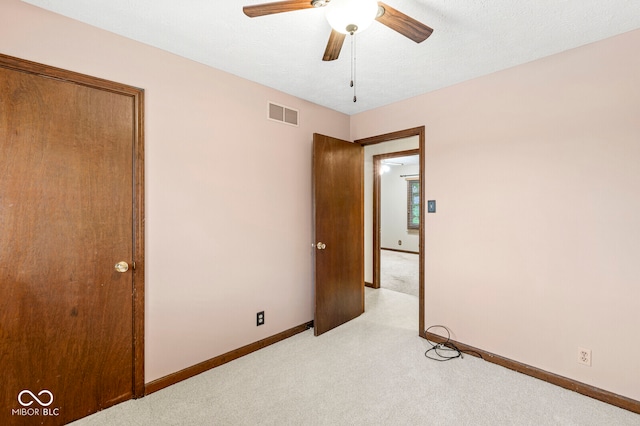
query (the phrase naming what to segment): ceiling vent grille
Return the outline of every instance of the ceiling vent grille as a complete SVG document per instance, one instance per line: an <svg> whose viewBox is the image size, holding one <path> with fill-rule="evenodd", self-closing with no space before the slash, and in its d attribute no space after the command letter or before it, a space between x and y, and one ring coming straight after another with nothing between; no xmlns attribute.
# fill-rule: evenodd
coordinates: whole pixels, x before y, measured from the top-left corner
<svg viewBox="0 0 640 426"><path fill-rule="evenodd" d="M295 126L298 126L299 118L299 111L285 106L269 102L268 105L268 118L272 120Z"/></svg>

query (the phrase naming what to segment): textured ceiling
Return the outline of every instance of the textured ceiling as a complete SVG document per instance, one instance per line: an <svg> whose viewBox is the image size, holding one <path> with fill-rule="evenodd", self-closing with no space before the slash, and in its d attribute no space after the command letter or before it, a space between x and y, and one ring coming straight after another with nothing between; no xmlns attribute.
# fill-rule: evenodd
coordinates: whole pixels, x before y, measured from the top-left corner
<svg viewBox="0 0 640 426"><path fill-rule="evenodd" d="M357 102L353 103L353 92L349 85L351 70L349 36L345 41L340 58L329 63L321 60L330 32L323 9L309 9L249 19L241 10L244 5L265 3L269 1L249 0L23 0L38 6L205 64L347 114L353 114L374 108L632 30L640 28L640 1L634 0L384 0L387 4L435 29L433 35L421 44L417 44L377 22L357 37Z"/></svg>

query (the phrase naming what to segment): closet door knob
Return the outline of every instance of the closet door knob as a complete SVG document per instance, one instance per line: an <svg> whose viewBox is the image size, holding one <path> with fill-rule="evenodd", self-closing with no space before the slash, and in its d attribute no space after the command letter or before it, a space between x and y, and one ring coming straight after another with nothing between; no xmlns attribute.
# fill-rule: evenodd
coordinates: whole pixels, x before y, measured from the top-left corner
<svg viewBox="0 0 640 426"><path fill-rule="evenodd" d="M128 263L124 261L119 261L121 262L116 263L114 269L118 272L123 273L128 271L129 267Z"/></svg>

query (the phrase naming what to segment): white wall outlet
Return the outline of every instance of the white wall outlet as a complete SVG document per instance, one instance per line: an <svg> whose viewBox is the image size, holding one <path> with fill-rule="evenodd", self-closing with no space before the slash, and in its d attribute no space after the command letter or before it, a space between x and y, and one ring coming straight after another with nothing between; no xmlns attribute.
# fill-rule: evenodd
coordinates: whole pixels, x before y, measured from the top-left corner
<svg viewBox="0 0 640 426"><path fill-rule="evenodd" d="M578 363L588 366L591 366L591 349L579 348L578 349Z"/></svg>

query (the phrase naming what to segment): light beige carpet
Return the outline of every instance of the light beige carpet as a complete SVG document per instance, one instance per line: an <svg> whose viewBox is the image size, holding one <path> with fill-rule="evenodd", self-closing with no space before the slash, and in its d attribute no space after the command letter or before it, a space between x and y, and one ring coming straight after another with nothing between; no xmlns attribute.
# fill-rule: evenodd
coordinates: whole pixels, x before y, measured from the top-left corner
<svg viewBox="0 0 640 426"><path fill-rule="evenodd" d="M419 254L399 252L388 250L380 250L380 286L387 289L400 292L418 297L419 287Z"/></svg>
<svg viewBox="0 0 640 426"><path fill-rule="evenodd" d="M120 404L74 423L75 426L242 425L426 425L520 426L525 425L640 426L640 415L635 414L469 356L446 362L437 362L424 358L427 342L417 336L418 308L415 297L383 289L374 290L366 288L365 314L316 338L310 330L145 397Z"/></svg>

